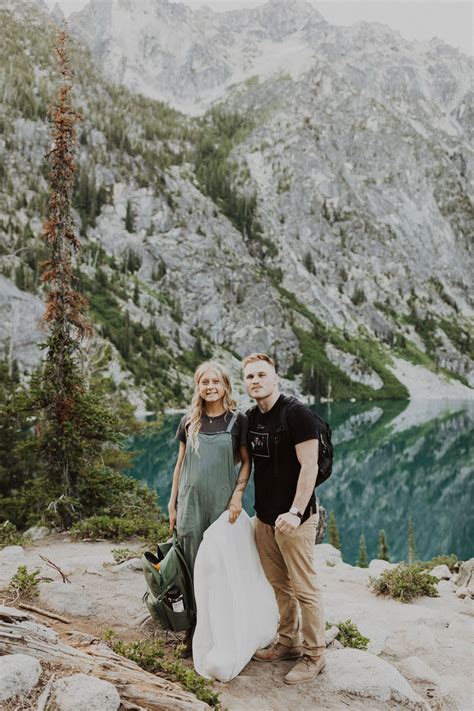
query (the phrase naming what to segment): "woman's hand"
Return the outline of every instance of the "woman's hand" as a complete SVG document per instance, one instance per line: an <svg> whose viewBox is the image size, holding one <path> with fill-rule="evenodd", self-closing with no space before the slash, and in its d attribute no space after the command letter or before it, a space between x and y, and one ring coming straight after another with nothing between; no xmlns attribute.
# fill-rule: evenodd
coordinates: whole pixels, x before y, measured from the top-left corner
<svg viewBox="0 0 474 711"><path fill-rule="evenodd" d="M176 521L177 515L176 510L176 506L170 501L168 505L169 519L170 527L170 531L173 531L176 525Z"/></svg>
<svg viewBox="0 0 474 711"><path fill-rule="evenodd" d="M242 501L241 497L233 496L230 501L228 506L229 516L229 522L232 524L236 522L242 510Z"/></svg>

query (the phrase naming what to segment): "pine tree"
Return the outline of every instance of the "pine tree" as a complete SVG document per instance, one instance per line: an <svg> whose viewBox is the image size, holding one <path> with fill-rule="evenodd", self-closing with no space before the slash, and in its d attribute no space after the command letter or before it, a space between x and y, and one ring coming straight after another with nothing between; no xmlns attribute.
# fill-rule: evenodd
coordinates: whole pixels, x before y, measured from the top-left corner
<svg viewBox="0 0 474 711"><path fill-rule="evenodd" d="M54 503L63 527L69 527L72 522L72 513L77 492L79 443L74 424L82 388L76 357L81 339L91 333L91 328L84 315L87 303L84 297L75 290L76 278L73 271L73 258L79 249L79 241L74 232L72 214L75 168L74 156L76 136L75 127L80 117L72 106L72 75L69 58L68 41L65 31L60 31L56 48L62 81L50 110L52 126L52 148L48 155L49 165L49 203L48 216L44 225L44 238L49 249L49 257L43 265L42 279L49 287L44 318L49 334L46 346L46 357L41 375L39 395L43 416L42 454L49 468L51 480L58 485L58 497Z"/></svg>
<svg viewBox="0 0 474 711"><path fill-rule="evenodd" d="M133 296L133 300L134 304L138 306L140 302L139 298L140 294L139 288L138 281L135 281Z"/></svg>
<svg viewBox="0 0 474 711"><path fill-rule="evenodd" d="M363 533L362 533L359 540L359 551L358 555L357 566L363 568L368 568L368 560L366 546L365 537Z"/></svg>
<svg viewBox="0 0 474 711"><path fill-rule="evenodd" d="M329 541L331 545L340 550L341 549L340 538L336 523L335 515L333 511L331 511L329 519Z"/></svg>
<svg viewBox="0 0 474 711"><path fill-rule="evenodd" d="M407 538L408 550L408 562L410 565L418 560L418 556L416 548L415 533L413 523L411 515L408 520Z"/></svg>
<svg viewBox="0 0 474 711"><path fill-rule="evenodd" d="M378 559L383 560L390 562L390 558L389 554L388 545L386 539L386 535L383 529L379 533L379 542L378 555Z"/></svg>
<svg viewBox="0 0 474 711"><path fill-rule="evenodd" d="M133 208L132 203L128 199L126 208L125 225L126 230L131 233L134 232L134 221L135 217Z"/></svg>

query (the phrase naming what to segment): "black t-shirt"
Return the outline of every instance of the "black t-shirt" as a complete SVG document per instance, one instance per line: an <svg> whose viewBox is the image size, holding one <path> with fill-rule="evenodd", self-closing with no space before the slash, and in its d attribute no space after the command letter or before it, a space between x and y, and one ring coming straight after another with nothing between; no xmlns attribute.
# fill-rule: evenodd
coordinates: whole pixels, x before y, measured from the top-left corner
<svg viewBox="0 0 474 711"><path fill-rule="evenodd" d="M292 506L301 467L296 454L295 445L318 437L318 426L314 417L307 407L300 403L296 403L287 408L286 419L287 430L281 427L282 417L281 412L285 402L285 396L281 395L273 407L267 413L261 413L257 406L250 414L248 440L250 452L253 456L255 489L255 508L258 518L265 523L273 526L278 515L287 512ZM315 502L312 495L303 518L308 517L310 506Z"/></svg>
<svg viewBox="0 0 474 711"><path fill-rule="evenodd" d="M221 415L214 417L203 416L201 420L201 425L200 432L207 434L215 434L225 432L233 416L233 412L226 412ZM247 445L248 421L247 416L239 412L231 430L234 453L238 451L239 447L243 445ZM187 415L184 415L179 424L176 434L176 438L180 441L186 444L187 435L186 428L186 421Z"/></svg>

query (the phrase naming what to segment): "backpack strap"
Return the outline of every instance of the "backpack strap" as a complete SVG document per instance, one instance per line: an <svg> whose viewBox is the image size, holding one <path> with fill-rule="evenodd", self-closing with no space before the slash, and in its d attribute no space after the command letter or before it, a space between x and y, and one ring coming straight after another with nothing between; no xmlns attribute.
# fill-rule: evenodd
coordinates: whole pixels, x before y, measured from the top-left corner
<svg viewBox="0 0 474 711"><path fill-rule="evenodd" d="M288 425L287 414L289 409L296 404L300 404L298 400L293 396L284 396L284 405L281 409L280 414L278 426L278 431L284 431L288 430Z"/></svg>
<svg viewBox="0 0 474 711"><path fill-rule="evenodd" d="M237 412L239 411L234 411L233 415L227 427L226 432L227 433L231 433L233 427L237 419L239 413Z"/></svg>

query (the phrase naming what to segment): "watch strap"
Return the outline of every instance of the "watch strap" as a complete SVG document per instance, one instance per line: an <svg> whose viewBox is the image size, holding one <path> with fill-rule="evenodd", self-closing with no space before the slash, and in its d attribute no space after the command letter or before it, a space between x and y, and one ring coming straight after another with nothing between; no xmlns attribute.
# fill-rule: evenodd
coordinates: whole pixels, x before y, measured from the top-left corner
<svg viewBox="0 0 474 711"><path fill-rule="evenodd" d="M296 515L300 518L301 521L303 514L294 506L292 506L289 511L291 514Z"/></svg>

